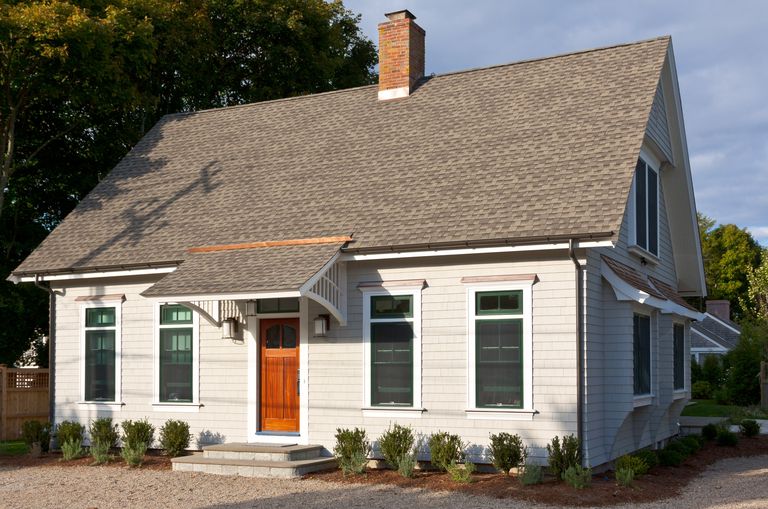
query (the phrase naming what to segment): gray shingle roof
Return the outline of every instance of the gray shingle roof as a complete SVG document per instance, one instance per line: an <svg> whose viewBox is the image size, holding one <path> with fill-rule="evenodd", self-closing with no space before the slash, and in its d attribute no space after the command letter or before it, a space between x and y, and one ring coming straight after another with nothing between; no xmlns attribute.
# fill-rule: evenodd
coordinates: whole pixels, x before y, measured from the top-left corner
<svg viewBox="0 0 768 509"><path fill-rule="evenodd" d="M408 99L378 102L376 86L164 117L16 270L15 275L183 261L191 246L353 234L352 249L418 244L617 234L620 225L632 176L670 40L666 38L428 78Z"/></svg>
<svg viewBox="0 0 768 509"><path fill-rule="evenodd" d="M740 338L740 333L733 330L734 329L739 330L738 326L732 323L727 323L730 327L723 325L723 323L712 315L707 313L704 320L692 323L692 329L721 346L729 350L735 347ZM709 347L713 345L704 343L704 345L692 344L693 347L702 346Z"/></svg>

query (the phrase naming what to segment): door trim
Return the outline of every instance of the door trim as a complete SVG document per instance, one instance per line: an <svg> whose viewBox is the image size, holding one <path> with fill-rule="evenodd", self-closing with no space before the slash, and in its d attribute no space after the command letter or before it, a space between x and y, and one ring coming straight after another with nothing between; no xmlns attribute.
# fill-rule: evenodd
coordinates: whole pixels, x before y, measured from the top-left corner
<svg viewBox="0 0 768 509"><path fill-rule="evenodd" d="M259 327L260 339L259 343L261 382L270 384L272 390L262 385L260 393L259 420L259 433L299 433L300 423L300 404L301 398L300 369L301 335L300 318L282 317L262 320ZM267 348L266 335L272 328L278 328L278 348ZM286 329L292 329L294 334L294 346L286 348L283 343ZM268 409L273 407L274 413ZM265 401L270 402L265 407ZM274 371L268 367L273 366Z"/></svg>

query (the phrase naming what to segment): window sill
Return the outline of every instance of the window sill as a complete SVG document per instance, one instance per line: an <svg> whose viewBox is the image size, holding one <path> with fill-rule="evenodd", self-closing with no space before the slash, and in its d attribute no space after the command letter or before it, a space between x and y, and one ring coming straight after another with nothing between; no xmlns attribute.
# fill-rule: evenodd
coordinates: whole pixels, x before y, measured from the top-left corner
<svg viewBox="0 0 768 509"><path fill-rule="evenodd" d="M688 391L684 389L678 389L680 390L675 390L673 393L673 400L677 400L687 398L688 396Z"/></svg>
<svg viewBox="0 0 768 509"><path fill-rule="evenodd" d="M533 420L535 415L539 413L537 410L529 409L509 409L487 408L478 408L474 409L466 409L465 411L468 419L495 420Z"/></svg>
<svg viewBox="0 0 768 509"><path fill-rule="evenodd" d="M646 395L635 396L633 402L633 407L635 408L647 406L651 405L653 402L654 394L650 394Z"/></svg>
<svg viewBox="0 0 768 509"><path fill-rule="evenodd" d="M125 403L123 402L111 402L89 401L78 401L77 404L82 406L88 409L95 410L104 409L117 410L121 410Z"/></svg>
<svg viewBox="0 0 768 509"><path fill-rule="evenodd" d="M199 412L199 410L203 405L199 403L181 403L159 402L153 402L152 405L154 411L165 412L179 412L194 413Z"/></svg>
<svg viewBox="0 0 768 509"><path fill-rule="evenodd" d="M649 264L654 266L659 264L661 260L658 256L643 248L636 245L628 246L628 252L644 260Z"/></svg>
<svg viewBox="0 0 768 509"><path fill-rule="evenodd" d="M364 407L361 409L364 417L374 417L397 418L421 418L422 414L427 410L425 408L407 407Z"/></svg>

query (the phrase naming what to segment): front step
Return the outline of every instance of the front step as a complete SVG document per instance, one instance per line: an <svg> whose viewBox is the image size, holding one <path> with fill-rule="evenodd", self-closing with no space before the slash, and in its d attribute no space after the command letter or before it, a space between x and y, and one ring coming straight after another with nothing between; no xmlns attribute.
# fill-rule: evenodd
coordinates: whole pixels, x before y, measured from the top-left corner
<svg viewBox="0 0 768 509"><path fill-rule="evenodd" d="M222 475L235 475L251 477L268 477L291 478L300 477L311 472L335 468L337 464L335 458L321 457L323 446L283 446L256 444L233 443L205 447L202 453L172 459L172 469L176 471L199 472Z"/></svg>

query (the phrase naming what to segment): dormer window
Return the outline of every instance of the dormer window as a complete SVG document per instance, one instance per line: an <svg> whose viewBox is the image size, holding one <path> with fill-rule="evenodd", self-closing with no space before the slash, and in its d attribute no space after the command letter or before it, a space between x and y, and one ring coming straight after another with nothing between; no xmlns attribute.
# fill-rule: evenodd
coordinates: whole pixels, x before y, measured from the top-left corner
<svg viewBox="0 0 768 509"><path fill-rule="evenodd" d="M634 214L633 244L658 257L658 234L659 228L658 223L659 213L658 209L659 197L658 171L644 160L640 158L637 163L635 177L633 185L633 208Z"/></svg>

